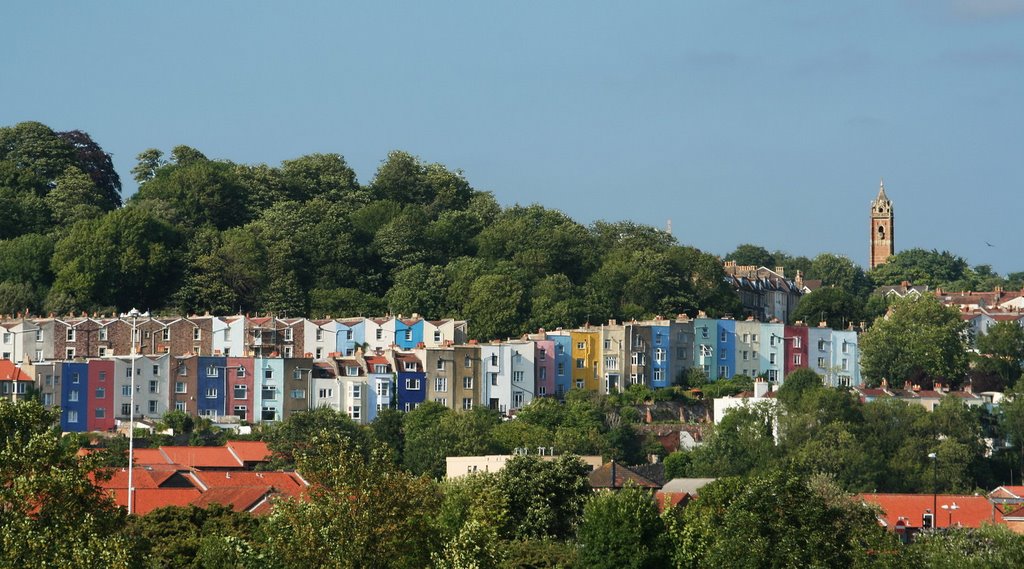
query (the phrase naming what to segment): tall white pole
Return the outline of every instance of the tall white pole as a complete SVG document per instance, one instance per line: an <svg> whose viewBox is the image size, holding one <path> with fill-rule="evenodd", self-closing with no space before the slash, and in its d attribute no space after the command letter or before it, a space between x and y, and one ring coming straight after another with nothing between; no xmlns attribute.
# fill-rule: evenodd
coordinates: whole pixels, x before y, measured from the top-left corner
<svg viewBox="0 0 1024 569"><path fill-rule="evenodd" d="M135 373L135 365L137 354L136 344L137 330L137 320L140 315L148 316L148 312L143 315L137 309L133 308L128 314L122 314L122 317L130 316L132 320L130 371L130 402L129 425L128 480L128 492L127 511L130 516L133 512L134 500L133 473L134 465L134 420L136 380Z"/></svg>

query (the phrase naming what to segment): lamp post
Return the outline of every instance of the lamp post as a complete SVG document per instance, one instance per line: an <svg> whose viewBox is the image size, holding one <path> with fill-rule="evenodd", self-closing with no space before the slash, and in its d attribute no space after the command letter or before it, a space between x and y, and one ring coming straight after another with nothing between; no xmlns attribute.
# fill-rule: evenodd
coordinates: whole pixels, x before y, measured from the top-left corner
<svg viewBox="0 0 1024 569"><path fill-rule="evenodd" d="M137 356L136 342L137 330L137 321L139 317L149 317L149 312L141 313L135 307L127 313L120 314L121 318L132 318L130 378L131 384L130 388L129 419L129 443L128 490L127 511L130 516L133 512L133 495L134 491L133 484L134 450L134 428L135 392L136 388L135 381L135 363Z"/></svg>
<svg viewBox="0 0 1024 569"><path fill-rule="evenodd" d="M937 454L933 452L928 454L928 458L932 461L933 467L933 500L932 517L933 515L932 525L933 529L937 526L936 522L937 510Z"/></svg>
<svg viewBox="0 0 1024 569"><path fill-rule="evenodd" d="M948 511L948 520L947 527L952 527L952 516L955 511L959 509L959 506L954 502L951 504L943 504L942 509Z"/></svg>

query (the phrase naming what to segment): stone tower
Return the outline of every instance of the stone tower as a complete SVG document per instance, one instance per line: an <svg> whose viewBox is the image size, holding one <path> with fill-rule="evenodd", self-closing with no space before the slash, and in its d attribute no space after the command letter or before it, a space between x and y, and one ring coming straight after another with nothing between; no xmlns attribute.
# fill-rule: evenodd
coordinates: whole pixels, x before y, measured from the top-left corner
<svg viewBox="0 0 1024 569"><path fill-rule="evenodd" d="M871 234L869 264L869 268L873 268L886 262L894 253L894 218L892 204L885 192L884 182L880 182L880 186L878 194L871 206Z"/></svg>

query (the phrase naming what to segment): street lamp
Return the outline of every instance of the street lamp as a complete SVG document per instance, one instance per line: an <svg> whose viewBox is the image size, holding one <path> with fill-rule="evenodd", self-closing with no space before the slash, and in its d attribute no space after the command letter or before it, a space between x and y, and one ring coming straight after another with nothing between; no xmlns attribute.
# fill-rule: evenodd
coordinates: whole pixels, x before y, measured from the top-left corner
<svg viewBox="0 0 1024 569"><path fill-rule="evenodd" d="M935 517L937 514L937 454L934 452L928 454L928 458L932 461L933 467L933 506L932 510L933 516L933 524L932 522L933 530L936 526Z"/></svg>
<svg viewBox="0 0 1024 569"><path fill-rule="evenodd" d="M136 389L135 380L135 363L137 356L136 342L137 328L137 321L139 317L150 317L148 312L140 313L137 309L133 308L127 313L121 313L120 318L132 318L131 349L131 360L130 379L131 383L129 408L130 412L129 417L129 445L128 490L127 511L130 516L133 512L133 495L134 491L133 484L134 450L134 427L135 393Z"/></svg>
<svg viewBox="0 0 1024 569"><path fill-rule="evenodd" d="M952 516L955 511L959 509L959 506L954 502L948 505L944 504L941 509L948 511L948 522L947 527L952 527Z"/></svg>

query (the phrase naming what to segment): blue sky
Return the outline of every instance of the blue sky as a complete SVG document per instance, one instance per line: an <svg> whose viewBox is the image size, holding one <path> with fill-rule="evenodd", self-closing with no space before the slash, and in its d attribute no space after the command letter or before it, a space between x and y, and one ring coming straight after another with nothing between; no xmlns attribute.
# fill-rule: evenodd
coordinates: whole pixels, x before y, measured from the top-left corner
<svg viewBox="0 0 1024 569"><path fill-rule="evenodd" d="M0 7L6 25L0 43L0 126L36 119L58 130L86 130L114 159L128 195L135 190L129 172L139 151L188 143L213 158L268 164L314 152L340 152L367 183L389 150L401 149L463 171L475 188L492 191L503 205L541 203L583 222L626 219L662 227L669 218L678 241L723 255L745 241L809 256L828 250L867 264L868 208L882 177L896 211L896 248L943 248L1004 273L1024 270L1024 250L1015 238L1024 192L1024 0L891 0L846 2L756 0L745 2L387 2L15 2Z"/></svg>

